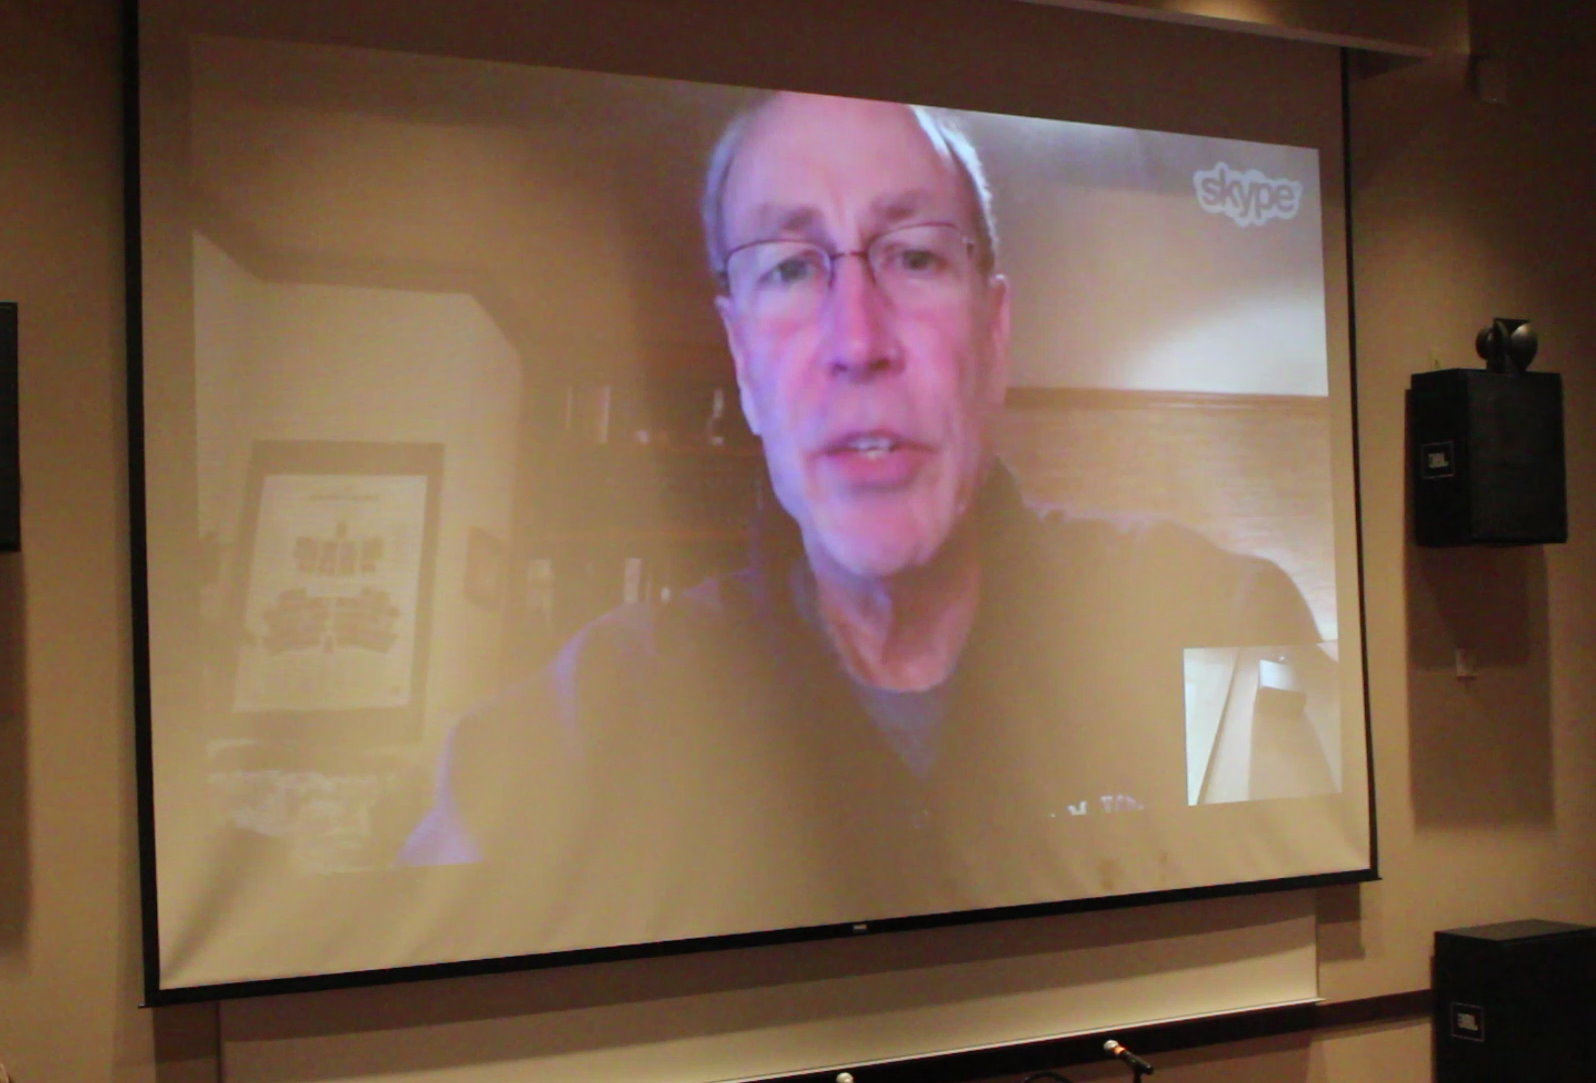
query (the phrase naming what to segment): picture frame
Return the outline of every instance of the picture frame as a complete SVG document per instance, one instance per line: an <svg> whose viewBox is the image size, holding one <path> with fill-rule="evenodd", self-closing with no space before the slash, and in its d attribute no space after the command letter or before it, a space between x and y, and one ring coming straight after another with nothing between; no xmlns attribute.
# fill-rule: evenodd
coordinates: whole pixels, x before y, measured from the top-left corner
<svg viewBox="0 0 1596 1083"><path fill-rule="evenodd" d="M252 449L239 546L232 564L232 586L225 652L220 662L224 729L237 735L283 739L309 733L366 741L413 740L422 727L443 460L443 445L330 441L257 441Z"/></svg>

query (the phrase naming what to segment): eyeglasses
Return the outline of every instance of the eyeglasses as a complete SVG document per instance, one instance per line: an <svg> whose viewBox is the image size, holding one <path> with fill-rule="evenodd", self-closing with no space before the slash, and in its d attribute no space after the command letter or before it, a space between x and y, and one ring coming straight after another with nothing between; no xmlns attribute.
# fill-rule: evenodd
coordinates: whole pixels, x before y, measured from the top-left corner
<svg viewBox="0 0 1596 1083"><path fill-rule="evenodd" d="M966 285L973 277L975 244L962 230L949 223L933 222L898 227L877 235L861 250L831 251L813 242L789 239L758 240L734 247L727 253L722 277L726 289L735 300L748 306L755 317L809 318L818 313L830 291L839 261L848 257L863 257L875 286L896 304L922 304L944 300Z"/></svg>

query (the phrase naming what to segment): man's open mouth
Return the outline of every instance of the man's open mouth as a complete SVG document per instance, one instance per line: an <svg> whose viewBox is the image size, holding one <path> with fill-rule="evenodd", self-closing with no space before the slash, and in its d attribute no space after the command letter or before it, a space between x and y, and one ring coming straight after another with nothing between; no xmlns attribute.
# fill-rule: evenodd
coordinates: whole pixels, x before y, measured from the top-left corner
<svg viewBox="0 0 1596 1083"><path fill-rule="evenodd" d="M868 459L879 459L898 447L899 442L896 438L885 435L865 435L852 438L845 442L845 450L861 455Z"/></svg>
<svg viewBox="0 0 1596 1083"><path fill-rule="evenodd" d="M847 455L876 459L895 451L920 450L923 446L893 430L872 430L848 432L823 446L823 454L830 456Z"/></svg>
<svg viewBox="0 0 1596 1083"><path fill-rule="evenodd" d="M820 458L830 476L857 491L892 491L911 481L925 465L932 453L930 446L891 430L874 429L844 433L822 447Z"/></svg>

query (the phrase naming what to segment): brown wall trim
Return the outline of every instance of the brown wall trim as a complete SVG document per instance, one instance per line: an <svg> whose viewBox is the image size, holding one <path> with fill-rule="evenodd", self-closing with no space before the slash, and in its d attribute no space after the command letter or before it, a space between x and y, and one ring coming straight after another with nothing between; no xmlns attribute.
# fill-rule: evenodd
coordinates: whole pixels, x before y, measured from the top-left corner
<svg viewBox="0 0 1596 1083"><path fill-rule="evenodd" d="M1008 388L1003 405L1010 409L1052 409L1179 408L1292 411L1327 415L1330 401L1325 396L1201 392L1024 386Z"/></svg>
<svg viewBox="0 0 1596 1083"><path fill-rule="evenodd" d="M1431 1015L1434 1004L1434 995L1431 989L1419 989L1401 993L1393 993L1333 1003L1320 1004L1315 1008L1320 1017L1315 1029L1363 1025Z"/></svg>
<svg viewBox="0 0 1596 1083"><path fill-rule="evenodd" d="M1114 1037L1144 1056L1273 1036L1395 1021L1430 1016L1434 999L1431 990L1423 989L1337 1002L1261 1009L1187 1021L1112 1030L1060 1039L1022 1043L995 1049L941 1055L847 1069L856 1083L972 1083L1012 1076L1018 1081L1031 1073L1105 1061L1102 1043L1106 1037ZM838 1069L779 1078L766 1083L837 1083Z"/></svg>

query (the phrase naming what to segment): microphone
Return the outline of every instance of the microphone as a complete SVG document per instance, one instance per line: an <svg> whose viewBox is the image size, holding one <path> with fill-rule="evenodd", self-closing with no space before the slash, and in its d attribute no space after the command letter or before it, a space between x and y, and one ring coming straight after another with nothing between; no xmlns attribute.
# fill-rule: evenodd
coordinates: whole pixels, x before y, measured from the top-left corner
<svg viewBox="0 0 1596 1083"><path fill-rule="evenodd" d="M1149 1063L1132 1052L1116 1040L1110 1038L1104 1042L1103 1050L1131 1067L1138 1073L1142 1075L1151 1075L1156 1070Z"/></svg>

